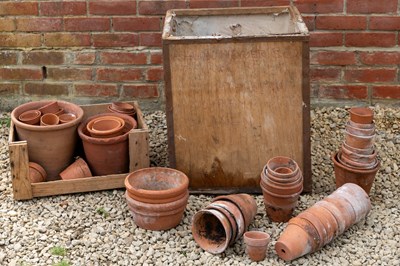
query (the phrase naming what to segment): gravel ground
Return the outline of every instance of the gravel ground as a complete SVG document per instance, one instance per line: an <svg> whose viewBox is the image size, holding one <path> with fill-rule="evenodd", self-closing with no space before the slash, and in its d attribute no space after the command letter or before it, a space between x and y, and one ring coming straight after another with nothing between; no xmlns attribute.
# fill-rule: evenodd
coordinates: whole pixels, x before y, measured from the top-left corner
<svg viewBox="0 0 400 266"><path fill-rule="evenodd" d="M254 265L245 254L243 240L239 241L220 255L212 255L200 249L194 241L190 231L190 221L194 213L210 203L211 196L190 196L184 218L180 225L174 229L162 232L147 231L139 228L132 221L123 196L124 190L119 190L43 198L20 202L13 200L7 146L8 130L4 124L0 129L0 265L86 265L249 265ZM400 109L381 107L375 108L377 132L377 147L382 164L371 193L373 208L367 219L354 226L321 250L292 262L293 265L400 265L400 211L399 207L400 183L399 171L400 145ZM331 107L312 110L312 155L314 190L313 195L302 195L296 214L305 209L334 190L334 176L330 156L339 146L343 138L344 123L347 119L347 108L335 108ZM147 121L152 129L151 142L151 160L153 165L167 166L165 114L161 112L146 114ZM272 223L266 216L261 196L257 196L258 210L255 221L251 224L250 229L262 230L271 234L271 242L266 260L259 264L266 265L285 265L274 252L273 245L286 225L282 223ZM10 114L0 112L0 121L4 121Z"/></svg>

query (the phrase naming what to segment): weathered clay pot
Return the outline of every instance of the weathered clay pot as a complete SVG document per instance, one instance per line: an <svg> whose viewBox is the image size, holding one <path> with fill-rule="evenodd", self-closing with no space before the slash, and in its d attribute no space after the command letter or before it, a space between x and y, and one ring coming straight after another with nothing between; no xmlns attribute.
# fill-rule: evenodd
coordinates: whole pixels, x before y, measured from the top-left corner
<svg viewBox="0 0 400 266"><path fill-rule="evenodd" d="M47 114L42 115L40 119L40 125L43 126L51 126L58 125L59 123L59 119L57 115L51 113L47 113Z"/></svg>
<svg viewBox="0 0 400 266"><path fill-rule="evenodd" d="M38 101L23 104L14 109L11 114L11 118L15 126L19 141L20 140L26 140L28 143L28 152L30 160L39 163L46 171L48 176L46 180L54 180L59 179L59 173L68 166L73 158L73 154L76 146L77 137L76 128L81 121L83 116L83 110L78 106L74 104L62 101L58 101L58 105L68 112L76 115L77 119L64 124L46 127L25 124L17 119L23 112L30 110L37 110L52 101Z"/></svg>
<svg viewBox="0 0 400 266"><path fill-rule="evenodd" d="M352 134L356 135L367 136L371 136L375 134L375 128L366 129L354 127L348 123L347 123L346 127L346 131Z"/></svg>
<svg viewBox="0 0 400 266"><path fill-rule="evenodd" d="M143 202L154 203L160 203L169 202L181 197L188 191L189 181L188 177L182 172L174 169L161 167L153 167L151 168L146 168L135 171L128 175L125 180L125 187L130 194L134 195Z"/></svg>
<svg viewBox="0 0 400 266"><path fill-rule="evenodd" d="M344 148L351 152L362 155L369 155L373 154L374 150L374 147L369 148L365 149L359 149L352 147L348 145L344 142L343 141L342 148Z"/></svg>
<svg viewBox="0 0 400 266"><path fill-rule="evenodd" d="M135 112L135 107L132 105L128 103L124 102L113 102L110 107L111 108L114 110L122 112Z"/></svg>
<svg viewBox="0 0 400 266"><path fill-rule="evenodd" d="M377 165L374 169L363 170L351 168L344 165L339 162L337 158L337 152L332 156L332 160L334 164L334 169L336 181L336 187L338 188L346 183L352 183L356 184L360 186L369 194L370 191L377 172L380 167L379 161Z"/></svg>
<svg viewBox="0 0 400 266"><path fill-rule="evenodd" d="M62 106L60 107L59 103L56 101L47 101L47 103L38 109L42 114L42 115L50 113L55 114L61 110Z"/></svg>
<svg viewBox="0 0 400 266"><path fill-rule="evenodd" d="M29 162L29 176L28 176L31 183L45 182L47 175L45 170L38 164L33 162Z"/></svg>
<svg viewBox="0 0 400 266"><path fill-rule="evenodd" d="M108 138L115 137L121 135L125 125L125 121L121 118L116 116L108 115L106 116L98 117L93 119L89 121L86 127L92 137L99 138ZM136 129L136 124L132 127Z"/></svg>
<svg viewBox="0 0 400 266"><path fill-rule="evenodd" d="M238 223L235 218L234 215L227 210L225 208L218 205L215 205L211 204L207 206L206 209L212 209L217 211L224 215L228 220L230 222L231 230L231 239L229 243L229 245L231 245L239 238L238 231ZM244 228L244 224L243 222L243 226Z"/></svg>
<svg viewBox="0 0 400 266"><path fill-rule="evenodd" d="M301 193L303 189L303 181L304 180L300 179L294 184L290 186L282 186L279 184L270 180L265 180L267 181L261 180L260 184L264 189L276 194L281 195L291 195L299 193Z"/></svg>
<svg viewBox="0 0 400 266"><path fill-rule="evenodd" d="M87 164L82 158L78 158L75 162L68 166L65 170L60 173L60 177L64 180L75 179L87 177L91 177L92 175L88 165Z"/></svg>
<svg viewBox="0 0 400 266"><path fill-rule="evenodd" d="M293 224L298 226L302 229L307 233L309 242L308 242L306 246L310 246L313 251L317 250L321 245L322 240L321 239L315 226L307 220L299 217L293 217L288 221L288 225ZM304 247L305 246L301 247L296 247L303 249Z"/></svg>
<svg viewBox="0 0 400 266"><path fill-rule="evenodd" d="M367 149L373 147L375 135L367 136L365 136L355 135L348 132L346 132L345 137L345 143L350 146L359 149Z"/></svg>
<svg viewBox="0 0 400 266"><path fill-rule="evenodd" d="M349 110L350 116L350 120L356 123L363 124L371 124L373 121L373 112L371 109L364 107L354 107Z"/></svg>
<svg viewBox="0 0 400 266"><path fill-rule="evenodd" d="M272 175L267 170L265 165L264 168L261 174L261 181L264 183L268 183L268 182L276 186L279 186L283 188L294 187L292 186L298 185L303 183L303 178L301 172L302 171L297 171L297 174L291 177L290 178L291 182L288 182L289 178L277 178ZM290 169L288 168L284 168L282 167L278 169ZM289 171L288 171L288 173L294 173Z"/></svg>
<svg viewBox="0 0 400 266"><path fill-rule="evenodd" d="M353 160L348 157L345 154L344 156L341 150L338 153L337 158L338 162L346 166L351 168L363 170L372 169L376 167L378 163L378 160L375 158L370 162L369 163L361 162L356 161L358 160Z"/></svg>
<svg viewBox="0 0 400 266"><path fill-rule="evenodd" d="M261 186L263 194L264 202L267 214L270 219L275 222L287 222L292 216L293 212L297 205L300 193L289 195L281 195L273 193L265 189Z"/></svg>
<svg viewBox="0 0 400 266"><path fill-rule="evenodd" d="M246 252L250 258L251 260L256 262L261 261L265 259L266 255L267 248L270 241L270 235L264 232L256 231L249 231L244 234L244 242L246 245Z"/></svg>
<svg viewBox="0 0 400 266"><path fill-rule="evenodd" d="M320 241L319 244L318 249L322 247L322 246L326 244L326 240L328 239L328 233L327 228L324 227L324 225L320 219L319 215L314 213L308 212L307 210L302 212L296 217L299 218L306 220L313 225L318 233Z"/></svg>
<svg viewBox="0 0 400 266"><path fill-rule="evenodd" d="M362 124L354 122L350 120L349 119L348 123L350 126L361 129L373 129L375 128L375 124L374 123L366 124Z"/></svg>
<svg viewBox="0 0 400 266"><path fill-rule="evenodd" d="M21 122L32 125L38 125L40 121L41 113L40 111L36 110L30 110L23 113L18 117Z"/></svg>
<svg viewBox="0 0 400 266"><path fill-rule="evenodd" d="M86 127L89 121L98 117L106 116L109 114L102 114L91 117L78 127L78 133L81 139L82 139L85 156L88 163L93 174L96 176L125 173L129 172L129 146L128 139L129 133L136 123L136 121L131 117L124 115L114 114L115 116L119 116L125 120L125 126L123 130L123 134L119 136L110 138L95 138L91 137Z"/></svg>
<svg viewBox="0 0 400 266"><path fill-rule="evenodd" d="M133 117L136 113L136 110L130 111L126 111L118 110L113 108L111 104L109 107L108 105L108 109L111 113L115 113L128 115Z"/></svg>
<svg viewBox="0 0 400 266"><path fill-rule="evenodd" d="M59 116L60 124L64 124L68 122L72 121L76 119L76 115L75 115L71 113L63 113L65 114L60 114Z"/></svg>
<svg viewBox="0 0 400 266"><path fill-rule="evenodd" d="M319 220L323 225L323 226L326 230L326 237L323 239L321 238L324 245L332 241L334 237L338 235L338 224L334 215L328 210L323 207L317 205L313 205L313 206L307 209L307 212L312 213L315 215L318 215Z"/></svg>
<svg viewBox="0 0 400 266"><path fill-rule="evenodd" d="M283 182L281 183L287 182L289 183L295 181L298 177L300 170L296 162L292 159L288 157L281 156L277 156L270 159L267 163L264 170L266 175L268 175L271 180L278 182Z"/></svg>
<svg viewBox="0 0 400 266"><path fill-rule="evenodd" d="M341 149L341 158L347 160L357 163L360 163L370 165L376 163L377 151L374 149L372 154L368 155L358 154L354 152L351 151L345 147L342 146Z"/></svg>
<svg viewBox="0 0 400 266"><path fill-rule="evenodd" d="M346 227L346 218L351 217L345 212L346 213L341 213L341 209L336 206L336 204L323 200L316 202L314 206L318 206L325 209L325 210L330 212L335 218L337 224L337 228L336 232L335 237L341 234L345 231ZM349 221L352 222L354 221Z"/></svg>
<svg viewBox="0 0 400 266"><path fill-rule="evenodd" d="M341 197L339 198L334 195L331 194L322 200L323 202L327 202L333 205L335 205L336 208L340 210L341 214L341 216L340 220L342 220L345 224L345 230L346 230L353 224L356 219L356 214L354 209L352 205L348 199Z"/></svg>

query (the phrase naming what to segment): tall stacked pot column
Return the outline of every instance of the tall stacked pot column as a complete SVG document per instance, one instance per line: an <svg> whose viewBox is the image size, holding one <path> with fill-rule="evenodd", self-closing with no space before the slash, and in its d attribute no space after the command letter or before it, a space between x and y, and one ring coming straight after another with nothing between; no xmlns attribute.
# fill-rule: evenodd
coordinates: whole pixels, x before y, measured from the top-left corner
<svg viewBox="0 0 400 266"><path fill-rule="evenodd" d="M350 108L350 119L346 125L345 134L345 140L338 152L331 156L334 164L334 168L336 181L336 188L348 182L357 184L363 188L368 194L370 191L377 172L380 168L380 164L377 158L377 152L374 146L375 130L375 125L373 122L373 111L368 108L357 107L357 108Z"/></svg>
<svg viewBox="0 0 400 266"><path fill-rule="evenodd" d="M287 261L293 260L306 254L314 252L330 242L336 237L340 235L353 224L357 223L367 216L371 208L370 200L368 195L359 185L348 183L342 186L326 198L318 202L308 209L301 213L296 217L289 220L288 225L278 240L275 245L275 249L279 257Z"/></svg>

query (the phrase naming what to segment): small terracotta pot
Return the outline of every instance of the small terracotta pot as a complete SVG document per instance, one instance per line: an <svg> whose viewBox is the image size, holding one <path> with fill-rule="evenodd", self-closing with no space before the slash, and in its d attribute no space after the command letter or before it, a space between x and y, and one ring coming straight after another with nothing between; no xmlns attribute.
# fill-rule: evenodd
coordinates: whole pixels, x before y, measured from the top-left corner
<svg viewBox="0 0 400 266"><path fill-rule="evenodd" d="M376 167L372 169L364 170L356 169L348 167L340 163L337 158L337 153L332 155L332 160L334 164L334 168L336 183L336 188L338 188L346 183L352 183L356 184L360 186L365 190L368 195L370 191L377 172L380 167L379 160Z"/></svg>
<svg viewBox="0 0 400 266"><path fill-rule="evenodd" d="M293 178L296 179L299 171L299 168L296 162L292 159L288 157L281 156L277 156L270 159L267 163L265 167L266 167L265 173L270 175L270 177L273 181L282 182L294 182Z"/></svg>
<svg viewBox="0 0 400 266"><path fill-rule="evenodd" d="M38 164L33 162L29 162L29 176L28 176L31 183L34 183L43 182L46 180L47 176L46 172L43 167Z"/></svg>
<svg viewBox="0 0 400 266"><path fill-rule="evenodd" d="M193 216L191 229L194 239L199 246L206 251L213 254L219 254L225 251L231 241L232 236L231 233L232 232L229 221L223 214L218 211L210 209L204 209L199 211Z"/></svg>
<svg viewBox="0 0 400 266"><path fill-rule="evenodd" d="M345 143L350 146L359 149L367 149L373 147L375 135L368 136L364 136L354 135L348 132L346 132L345 137Z"/></svg>
<svg viewBox="0 0 400 266"><path fill-rule="evenodd" d="M345 159L360 163L369 164L377 163L376 162L377 153L375 149L374 149L372 154L368 155L358 154L354 152L353 152L342 145L341 150L341 156L342 158L345 157Z"/></svg>
<svg viewBox="0 0 400 266"><path fill-rule="evenodd" d="M256 262L261 261L265 259L266 255L267 248L270 241L270 235L264 232L256 231L249 231L245 233L244 234L244 242L246 245L246 252L249 256L251 260Z"/></svg>
<svg viewBox="0 0 400 266"><path fill-rule="evenodd" d="M33 125L38 125L40 121L41 113L40 111L36 110L30 110L25 112L20 115L19 115L18 119L22 122L26 124Z"/></svg>
<svg viewBox="0 0 400 266"><path fill-rule="evenodd" d="M188 177L182 172L174 169L161 167L154 167L150 168L146 168L135 171L129 174L126 178L124 183L127 190L138 198L143 202L154 203L158 203L169 202L175 198L180 196L188 191L189 181Z"/></svg>
<svg viewBox="0 0 400 266"><path fill-rule="evenodd" d="M264 202L267 214L270 219L275 222L287 222L292 216L293 212L297 205L300 193L295 194L291 195L279 195L271 192L265 189L261 186L263 194Z"/></svg>
<svg viewBox="0 0 400 266"><path fill-rule="evenodd" d="M375 134L375 128L366 129L354 127L348 123L347 123L346 127L346 131L350 133L355 135L366 136L371 136Z"/></svg>
<svg viewBox="0 0 400 266"><path fill-rule="evenodd" d="M222 200L229 201L236 205L242 213L244 218L245 224L245 228L249 228L248 227L252 222L257 212L257 204L253 196L252 196L248 194L233 194L229 195L225 195L219 196L214 198L213 201Z"/></svg>
<svg viewBox="0 0 400 266"><path fill-rule="evenodd" d="M234 215L224 208L220 206L211 204L204 209L212 209L218 211L226 217L230 223L231 229L231 239L229 245L232 245L238 238L238 226L236 221Z"/></svg>
<svg viewBox="0 0 400 266"><path fill-rule="evenodd" d="M42 115L50 113L54 114L60 111L60 107L57 101L50 101L42 107L38 109L42 114Z"/></svg>
<svg viewBox="0 0 400 266"><path fill-rule="evenodd" d="M60 124L64 124L74 120L76 119L76 115L71 113L63 113L65 114L60 114L59 117Z"/></svg>
<svg viewBox="0 0 400 266"><path fill-rule="evenodd" d="M82 158L80 158L70 165L63 171L60 174L61 179L66 180L82 178L88 177L92 177L92 175L88 165L87 164Z"/></svg>
<svg viewBox="0 0 400 266"><path fill-rule="evenodd" d="M48 114L44 114L40 119L40 125L43 126L51 126L58 125L59 123L59 119L57 115L50 113L46 113Z"/></svg>
<svg viewBox="0 0 400 266"><path fill-rule="evenodd" d="M115 110L122 112L135 112L135 107L132 105L128 103L122 102L113 102L110 107Z"/></svg>
<svg viewBox="0 0 400 266"><path fill-rule="evenodd" d="M101 116L103 117L98 117L88 122L87 127L87 129L92 137L99 138L106 138L115 137L121 135L125 125L125 121L122 118L114 116Z"/></svg>
<svg viewBox="0 0 400 266"><path fill-rule="evenodd" d="M373 121L373 112L371 109L364 107L354 107L349 110L350 116L350 120L356 123L363 124L371 124Z"/></svg>

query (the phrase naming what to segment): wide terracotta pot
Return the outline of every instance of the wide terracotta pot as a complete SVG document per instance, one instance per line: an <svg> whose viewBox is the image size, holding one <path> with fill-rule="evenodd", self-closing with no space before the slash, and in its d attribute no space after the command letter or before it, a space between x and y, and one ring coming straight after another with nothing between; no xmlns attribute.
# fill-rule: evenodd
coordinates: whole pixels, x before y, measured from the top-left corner
<svg viewBox="0 0 400 266"><path fill-rule="evenodd" d="M78 106L72 103L61 101L57 101L58 105L68 112L76 115L76 119L67 123L55 125L50 127L46 127L34 125L29 125L21 122L17 118L24 112L31 110L37 110L47 104L51 103L53 101L37 101L23 104L15 108L11 114L11 118L15 126L17 135L19 140L26 140L28 144L28 152L30 161L33 161L41 165L47 171L47 180L55 180L60 179L59 173L71 163L75 149L77 140L77 134L76 130L83 117L83 110Z"/></svg>
<svg viewBox="0 0 400 266"><path fill-rule="evenodd" d="M154 167L150 168L145 168L133 172L128 175L125 180L125 186L128 192L141 201L150 203L169 202L177 198L179 198L188 191L189 181L188 177L182 172L174 169L162 167Z"/></svg>
<svg viewBox="0 0 400 266"><path fill-rule="evenodd" d="M37 110L30 110L21 114L18 118L21 122L32 125L38 125L40 121L41 116L41 112Z"/></svg>
<svg viewBox="0 0 400 266"><path fill-rule="evenodd" d="M129 132L133 129L137 122L131 117L125 115L113 114L116 116L120 117L125 120L125 126L122 135L109 138L97 138L91 137L87 129L87 124L93 119L104 116L109 114L99 114L101 115L96 115L89 118L78 127L78 132L81 139L82 139L85 156L88 163L93 174L96 176L125 173L129 172Z"/></svg>
<svg viewBox="0 0 400 266"><path fill-rule="evenodd" d="M370 191L373 183L373 182L378 171L380 167L379 161L377 165L374 169L363 170L351 168L339 162L337 158L338 153L332 154L332 160L334 164L334 168L336 183L336 188L338 188L346 183L353 183L358 185L365 190L368 195Z"/></svg>
<svg viewBox="0 0 400 266"><path fill-rule="evenodd" d="M265 259L266 255L267 248L270 241L270 235L264 232L256 231L249 231L244 234L244 242L246 245L246 252L250 258L251 260L256 262L261 261Z"/></svg>

